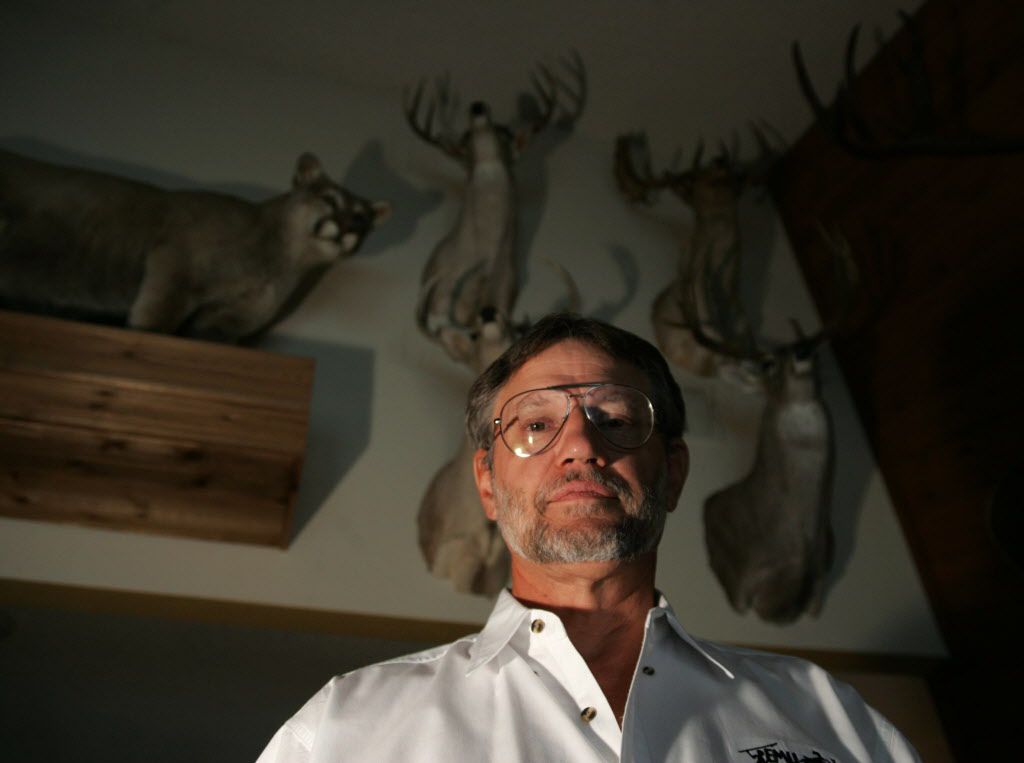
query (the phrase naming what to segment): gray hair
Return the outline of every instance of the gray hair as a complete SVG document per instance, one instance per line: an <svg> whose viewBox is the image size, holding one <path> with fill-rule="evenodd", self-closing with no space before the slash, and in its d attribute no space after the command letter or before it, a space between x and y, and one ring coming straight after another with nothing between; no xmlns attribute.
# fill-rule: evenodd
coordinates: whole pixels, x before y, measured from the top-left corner
<svg viewBox="0 0 1024 763"><path fill-rule="evenodd" d="M680 437L685 429L685 404L680 390L662 354L649 342L636 335L607 323L571 313L555 313L542 318L500 356L476 379L469 392L466 411L466 428L470 438L478 448L489 450L493 441L493 407L498 391L518 369L533 357L554 345L566 340L575 340L594 347L613 359L628 362L644 373L650 382L657 430L668 440Z"/></svg>

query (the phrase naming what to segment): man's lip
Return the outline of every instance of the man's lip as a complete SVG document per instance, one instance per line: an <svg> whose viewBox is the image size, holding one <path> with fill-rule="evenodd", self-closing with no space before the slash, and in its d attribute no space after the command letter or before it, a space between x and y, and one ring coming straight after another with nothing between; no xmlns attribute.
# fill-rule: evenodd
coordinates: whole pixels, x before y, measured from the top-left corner
<svg viewBox="0 0 1024 763"><path fill-rule="evenodd" d="M549 498L550 502L583 498L618 498L617 493L613 490L597 483L584 481L573 481L554 492Z"/></svg>

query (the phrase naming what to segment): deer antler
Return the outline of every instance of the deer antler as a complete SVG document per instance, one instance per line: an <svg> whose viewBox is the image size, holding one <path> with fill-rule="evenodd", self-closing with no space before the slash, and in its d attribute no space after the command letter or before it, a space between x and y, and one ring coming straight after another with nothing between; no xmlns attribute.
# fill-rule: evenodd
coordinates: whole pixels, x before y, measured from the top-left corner
<svg viewBox="0 0 1024 763"><path fill-rule="evenodd" d="M616 141L614 173L620 190L630 201L650 204L654 202L657 191L666 188L670 189L690 204L694 185L702 176L707 177L710 168L703 164L704 142L698 140L689 169L681 172L668 169L657 175L652 171L647 137L643 132L620 135ZM739 162L739 134L734 134L730 145L720 140L718 154L710 166L728 174L737 187L761 182L776 162L779 153L766 133L775 131L766 124L759 125L751 122L750 129L757 147L757 156L745 162ZM774 134L777 143L781 145L781 137Z"/></svg>
<svg viewBox="0 0 1024 763"><path fill-rule="evenodd" d="M629 201L647 204L652 204L656 197L656 191L672 187L674 181L672 173L666 171L656 177L651 168L650 155L647 138L643 132L620 135L616 141L614 157L614 173L618 187ZM697 160L702 150L702 145L697 152Z"/></svg>
<svg viewBox="0 0 1024 763"><path fill-rule="evenodd" d="M531 73L530 78L541 111L520 135L520 141L523 145L547 127L560 107L563 113L560 124L567 127L577 120L582 113L586 102L587 90L586 72L582 59L577 51L573 50L569 55L560 58L559 62L568 74L569 81L556 75L549 67L542 63L538 63L535 72Z"/></svg>
<svg viewBox="0 0 1024 763"><path fill-rule="evenodd" d="M746 320L744 308L737 299L729 299L726 291L717 284L720 275L711 269L702 269L698 280L696 268L690 267L680 281L679 308L684 320L683 327L692 333L694 340L709 351L733 360L760 363L765 358L765 352L759 348ZM707 305L708 317L701 316L698 306L702 301ZM697 289L702 289L704 299L700 300ZM714 331L714 336L707 330Z"/></svg>
<svg viewBox="0 0 1024 763"><path fill-rule="evenodd" d="M779 356L795 353L807 358L822 344L831 339L846 322L852 311L859 282L859 273L848 242L838 231L830 232L819 224L819 231L832 256L834 296L839 306L816 332L806 336L795 319L790 319L797 339L770 350L761 347L750 329L741 304L722 299L720 289L716 287L714 272L704 271L702 283L690 272L681 285L680 310L684 318L685 326L693 335L696 341L710 351L734 360L761 363L772 355ZM709 316L700 315L698 289L702 291Z"/></svg>
<svg viewBox="0 0 1024 763"><path fill-rule="evenodd" d="M941 135L937 128L938 117L934 107L935 101L924 61L924 41L916 22L902 10L900 16L910 38L911 54L897 64L906 78L911 111L911 124L889 142L882 142L864 118L853 94L853 86L856 75L854 67L860 24L852 29L847 42L844 59L844 81L839 85L833 106L827 108L816 93L805 65L798 41L792 44L792 55L800 88L819 123L841 147L855 156L874 159L902 156L962 156L1018 153L1024 150L1024 139L978 135L962 127L957 135ZM960 126L965 122L962 102L954 98L954 111L946 116Z"/></svg>
<svg viewBox="0 0 1024 763"><path fill-rule="evenodd" d="M459 142L450 126L452 112L457 109L458 103L452 91L448 77L442 77L435 80L435 94L426 105L426 110L421 119L420 112L426 87L425 81L421 80L412 94L406 89L403 93L403 111L407 122L416 135L428 143L438 148L448 155L460 161L465 161L464 153L460 147ZM433 122L437 115L440 129L436 130Z"/></svg>
<svg viewBox="0 0 1024 763"><path fill-rule="evenodd" d="M825 245L832 255L833 278L834 288L833 298L839 305L817 331L809 336L803 336L802 332L797 328L798 340L794 345L800 345L806 355L821 344L831 339L846 322L853 311L860 282L859 270L853 256L848 240L837 230L830 232L819 223L818 228Z"/></svg>

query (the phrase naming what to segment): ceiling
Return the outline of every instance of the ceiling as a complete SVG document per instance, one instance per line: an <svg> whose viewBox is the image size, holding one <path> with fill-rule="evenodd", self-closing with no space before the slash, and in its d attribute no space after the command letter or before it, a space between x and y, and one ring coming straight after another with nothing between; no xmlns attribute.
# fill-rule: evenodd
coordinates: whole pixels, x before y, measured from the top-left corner
<svg viewBox="0 0 1024 763"><path fill-rule="evenodd" d="M861 0L855 4L817 0L717 0L713 3L678 0L578 0L509 2L456 0L365 2L321 0L244 2L240 0L104 0L85 4L72 0L5 0L5 13L48 16L61 22L116 31L138 39L189 46L205 55L220 54L265 67L379 89L399 89L423 78L450 72L457 88L469 98L507 99L526 87L529 70L537 60L553 61L575 47L586 62L590 87L586 122L579 127L604 138L638 126L664 132L675 143L702 135L720 137L722 125L738 127L753 119L766 120L789 141L799 136L811 121L797 86L790 57L790 44L798 39L820 91L831 94L840 75L843 49L850 30L857 23L888 36L899 23L897 9L914 10L893 0ZM689 116L658 126L668 100ZM864 63L876 49L867 32L857 62Z"/></svg>

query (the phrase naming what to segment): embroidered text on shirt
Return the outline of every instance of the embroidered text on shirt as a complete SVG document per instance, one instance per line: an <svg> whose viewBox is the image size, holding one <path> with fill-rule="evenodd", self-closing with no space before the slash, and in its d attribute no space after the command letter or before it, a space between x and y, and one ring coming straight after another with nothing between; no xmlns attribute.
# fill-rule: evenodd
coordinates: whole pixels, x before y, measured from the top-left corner
<svg viewBox="0 0 1024 763"><path fill-rule="evenodd" d="M824 757L820 752L812 749L809 755L786 750L777 742L761 746L738 750L741 754L745 753L750 759L762 763L837 763L836 759Z"/></svg>

